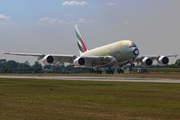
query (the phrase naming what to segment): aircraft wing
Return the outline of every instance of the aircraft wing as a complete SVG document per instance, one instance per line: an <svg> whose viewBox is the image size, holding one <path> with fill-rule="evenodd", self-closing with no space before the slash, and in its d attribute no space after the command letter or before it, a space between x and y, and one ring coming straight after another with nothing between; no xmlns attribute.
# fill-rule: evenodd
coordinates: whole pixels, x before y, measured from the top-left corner
<svg viewBox="0 0 180 120"><path fill-rule="evenodd" d="M44 59L45 57L52 56L54 60L54 62L60 62L58 63L65 62L72 64L75 59L77 58L78 61L78 58L82 58L86 60L86 62L90 64L91 65L92 63L96 65L100 65L109 63L112 59L112 57L110 56L86 56L72 55L56 54L50 54L34 53L23 53L7 52L3 52L1 53L11 55L24 56L28 56L37 57L37 59L38 61Z"/></svg>
<svg viewBox="0 0 180 120"><path fill-rule="evenodd" d="M30 56L37 57L37 59L38 61L42 59L46 56L50 56L49 55L53 57L54 59L54 61L61 63L61 62L65 62L72 63L73 61L77 56L75 55L70 55L56 54L49 54L35 53L20 53L8 52L10 53L3 52L3 54L13 55L22 56Z"/></svg>
<svg viewBox="0 0 180 120"><path fill-rule="evenodd" d="M21 53L7 52L2 52L3 56L5 54L13 55L24 56L32 56L36 57L44 55L45 54L35 53Z"/></svg>
<svg viewBox="0 0 180 120"><path fill-rule="evenodd" d="M150 59L155 60L163 56L164 57L177 57L179 55L175 54L171 54L173 55L149 55L143 56L139 56L134 59L134 62L137 62L143 59L144 58L152 58Z"/></svg>
<svg viewBox="0 0 180 120"><path fill-rule="evenodd" d="M142 63L142 65L147 66L153 65L152 64L155 59L158 63L158 64L162 66L168 64L169 60L168 57L176 57L179 55L175 54L170 54L172 55L153 55L139 56L134 59L133 62L137 62L137 64Z"/></svg>

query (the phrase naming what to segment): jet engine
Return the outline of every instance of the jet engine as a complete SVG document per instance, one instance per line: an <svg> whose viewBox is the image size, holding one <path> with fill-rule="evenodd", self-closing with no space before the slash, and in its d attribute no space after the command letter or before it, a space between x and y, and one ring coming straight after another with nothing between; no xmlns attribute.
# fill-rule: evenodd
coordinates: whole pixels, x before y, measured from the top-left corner
<svg viewBox="0 0 180 120"><path fill-rule="evenodd" d="M85 65L86 61L85 58L81 57L77 57L79 58L76 58L73 62L75 66L81 66Z"/></svg>
<svg viewBox="0 0 180 120"><path fill-rule="evenodd" d="M160 59L159 57L157 61L158 65L163 66L167 65L169 62L169 58L164 56L161 56Z"/></svg>
<svg viewBox="0 0 180 120"><path fill-rule="evenodd" d="M146 58L142 59L141 64L143 67L148 67L152 65L153 64L153 60L151 58L145 57Z"/></svg>
<svg viewBox="0 0 180 120"><path fill-rule="evenodd" d="M49 55L46 55L42 60L43 64L48 65L52 64L54 61L54 60L53 56Z"/></svg>

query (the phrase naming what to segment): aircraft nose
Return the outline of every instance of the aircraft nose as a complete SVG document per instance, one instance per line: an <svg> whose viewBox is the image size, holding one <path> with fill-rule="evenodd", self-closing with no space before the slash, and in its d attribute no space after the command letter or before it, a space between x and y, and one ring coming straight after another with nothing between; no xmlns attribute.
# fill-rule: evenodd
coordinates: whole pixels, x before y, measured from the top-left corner
<svg viewBox="0 0 180 120"><path fill-rule="evenodd" d="M139 55L139 51L136 47L136 49L134 49L133 54L137 56Z"/></svg>

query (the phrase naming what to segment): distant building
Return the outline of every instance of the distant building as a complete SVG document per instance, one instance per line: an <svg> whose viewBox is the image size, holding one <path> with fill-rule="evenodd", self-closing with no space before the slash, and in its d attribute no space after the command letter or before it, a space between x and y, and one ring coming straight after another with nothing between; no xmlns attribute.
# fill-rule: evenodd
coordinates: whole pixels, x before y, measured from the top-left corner
<svg viewBox="0 0 180 120"><path fill-rule="evenodd" d="M138 68L137 71L139 73L143 73L147 72L147 69Z"/></svg>
<svg viewBox="0 0 180 120"><path fill-rule="evenodd" d="M70 70L65 73L67 74L71 74L75 73L74 70Z"/></svg>

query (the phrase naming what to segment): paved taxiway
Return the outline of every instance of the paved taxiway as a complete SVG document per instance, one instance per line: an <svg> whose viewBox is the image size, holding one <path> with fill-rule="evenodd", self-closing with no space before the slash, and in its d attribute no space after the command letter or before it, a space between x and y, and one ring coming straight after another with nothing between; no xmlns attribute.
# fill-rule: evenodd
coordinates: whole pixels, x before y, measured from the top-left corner
<svg viewBox="0 0 180 120"><path fill-rule="evenodd" d="M94 81L112 81L127 82L152 82L167 83L180 83L180 79L162 79L146 78L114 78L110 77L112 78L108 77L85 77L69 76L8 76L0 75L0 78L18 78L33 79L43 79L58 80L79 80Z"/></svg>

